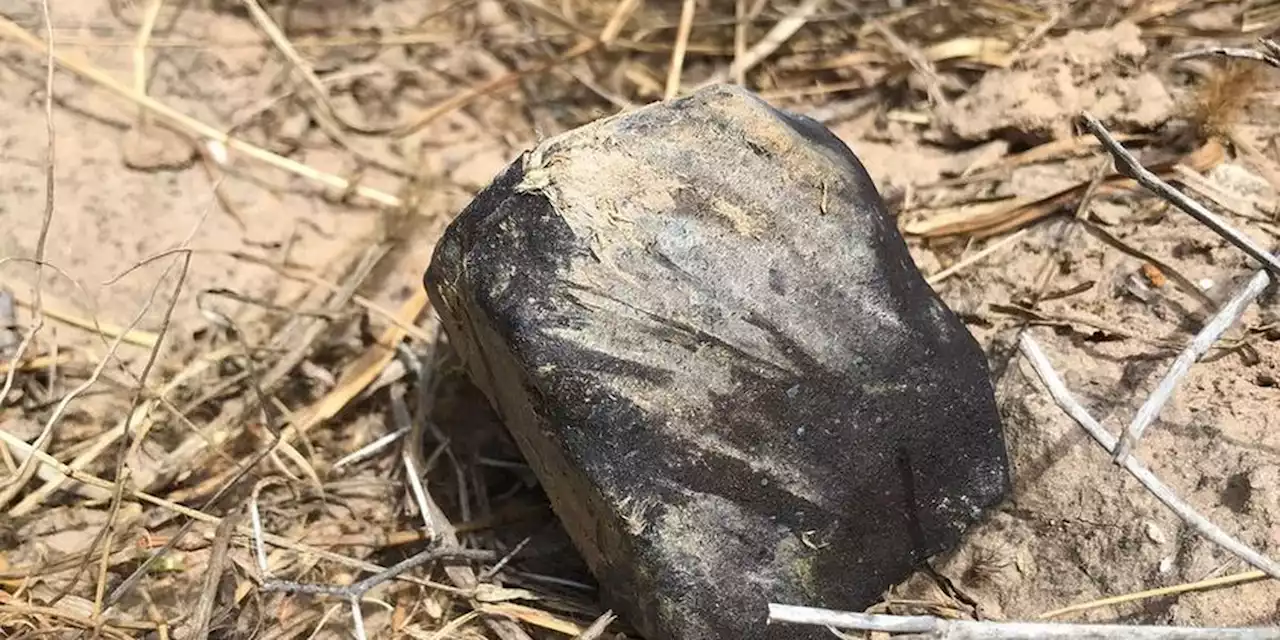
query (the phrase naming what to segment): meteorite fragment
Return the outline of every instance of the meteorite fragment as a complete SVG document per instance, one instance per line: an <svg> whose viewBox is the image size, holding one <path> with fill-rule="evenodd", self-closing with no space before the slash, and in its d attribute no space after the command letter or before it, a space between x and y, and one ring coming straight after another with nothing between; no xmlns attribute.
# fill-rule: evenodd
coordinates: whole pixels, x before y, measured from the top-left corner
<svg viewBox="0 0 1280 640"><path fill-rule="evenodd" d="M743 89L717 85L686 97L610 117L546 140L504 170L452 223L437 247L424 281L452 342L523 452L602 589L605 601L650 640L829 638L827 630L765 624L768 602L852 609L864 609L924 558L948 547L1008 490L1006 452L984 355L971 335L924 281L865 169L846 146L818 122L773 108Z"/></svg>

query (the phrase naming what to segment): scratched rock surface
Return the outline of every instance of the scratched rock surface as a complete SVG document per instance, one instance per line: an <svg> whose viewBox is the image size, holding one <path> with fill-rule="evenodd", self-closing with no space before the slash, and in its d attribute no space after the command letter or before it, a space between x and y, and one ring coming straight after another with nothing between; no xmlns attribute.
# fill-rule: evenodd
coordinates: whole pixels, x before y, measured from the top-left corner
<svg viewBox="0 0 1280 640"><path fill-rule="evenodd" d="M928 556L948 548L1008 490L1006 452L984 355L964 327L924 282L865 170L847 147L817 122L776 109L741 89L717 85L680 99L607 118L547 140L505 169L453 222L436 249L424 281L455 348L519 445L601 587L604 601L649 640L829 638L825 629L766 623L768 602L860 610Z"/></svg>

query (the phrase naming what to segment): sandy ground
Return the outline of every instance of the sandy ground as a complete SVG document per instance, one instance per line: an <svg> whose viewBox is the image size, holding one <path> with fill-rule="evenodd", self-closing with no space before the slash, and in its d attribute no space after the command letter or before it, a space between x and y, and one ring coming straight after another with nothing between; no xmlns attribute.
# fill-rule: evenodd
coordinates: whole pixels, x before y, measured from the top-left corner
<svg viewBox="0 0 1280 640"><path fill-rule="evenodd" d="M939 568L992 617L1028 618L1063 604L1241 572L1250 568L1198 536L1118 467L1050 399L1028 365L1019 358L1006 364L1017 334L1016 320L991 313L991 305L1026 299L1042 287L1046 266L1051 275L1039 312L1062 325L1031 329L1084 405L1114 432L1127 423L1166 370L1175 351L1132 340L1116 340L1106 328L1181 345L1197 327L1199 303L1164 286L1146 300L1141 260L1124 255L1086 232L1069 232L1066 223L1045 223L1013 246L937 287L990 353L1014 464L1014 498ZM1179 493L1214 521L1258 550L1275 549L1280 542L1275 464L1278 452L1276 368L1280 351L1270 339L1252 340L1258 360L1218 353L1194 368L1141 445L1141 457ZM985 141L1004 129L1056 140L1074 135L1069 115L1084 108L1111 122L1158 127L1175 114L1177 88L1154 73L1137 71L1149 59L1135 28L1125 26L1051 40L1029 54L1026 70L992 73L946 115L955 136ZM1174 267L1219 304L1241 286L1258 264L1206 233L1198 222L1154 199L1127 194L1095 200L1092 214L1111 234ZM1191 625L1266 625L1280 622L1280 592L1272 582L1163 599L1096 612L1095 618ZM844 135L881 184L927 186L946 171L964 170L973 161L948 154L930 154ZM1098 160L1091 156L1065 166L1016 168L992 195L1042 195L1083 180L1096 171ZM1231 162L1215 168L1207 177L1224 191L1256 200L1274 212L1276 190L1250 168ZM1245 326L1264 327L1275 320L1267 297L1244 317ZM1275 236L1237 217L1232 221L1265 246L1274 246ZM1265 120L1241 127L1242 135L1266 140L1275 128ZM937 271L939 254L917 245L917 261L926 272Z"/></svg>
<svg viewBox="0 0 1280 640"><path fill-rule="evenodd" d="M1025 319L1006 310L1039 297L1034 333L1078 397L1114 432L1130 418L1162 375L1175 352L1198 328L1206 309L1196 297L1144 274L1142 263L1060 217L1037 223L1006 248L936 285L990 354L1014 465L1015 494L954 553L934 563L955 588L948 593L922 574L896 595L935 601L992 618L1028 619L1053 609L1093 599L1246 571L1248 567L1190 530L1124 473L1055 406L1025 363L1010 353ZM45 280L50 306L127 325L174 257L158 259L110 283L134 264L177 246L190 234L196 253L169 329L179 353L211 324L198 305L201 290L225 289L256 300L293 300L304 288L228 251L322 269L350 258L352 249L393 236L393 254L360 290L377 302L394 307L418 286L435 237L468 197L539 133L513 99L483 100L394 145L368 145L367 152L413 177L371 169L363 183L422 202L407 222L348 202L299 178L237 158L221 188L230 207L214 204L210 174L194 147L156 125L138 126L137 108L59 70L53 121L57 130L56 204L46 259L62 272ZM1077 135L1071 116L1086 108L1120 131L1157 133L1177 130L1193 77L1155 52L1136 26L1048 36L1009 70L992 70L956 99L916 118L878 111L830 125L864 161L881 188L902 210L904 229L947 206L980 198L1039 196L1089 180L1101 163L1096 152L1001 171L998 179L941 187L938 182L996 167L1008 154ZM1214 522L1265 554L1280 550L1280 349L1270 294L1232 336L1247 339L1253 351L1217 352L1195 367L1138 450L1154 471ZM286 63L263 46L212 47L154 48L148 92L184 113L221 127L263 111L242 134L251 141L331 173L350 176L357 166L293 102L263 103L285 87ZM0 40L0 259L34 255L44 201L45 132L41 59L26 49ZM399 122L443 95L431 82L447 72L463 79L487 76L495 61L464 46L445 53L398 47L367 52L356 48L315 53L317 71L333 77L341 110L368 123ZM1256 265L1186 216L1145 195L1120 191L1095 198L1088 213L1105 232L1175 268L1216 305L1244 282ZM1099 609L1074 619L1193 625L1280 625L1280 586L1256 583ZM1265 159L1229 159L1204 177L1246 207L1223 214L1266 246L1273 245L1280 194L1268 179L1279 122L1254 105L1232 130L1260 150ZM55 2L59 38L125 83L132 75L131 49L104 43L133 37L104 2ZM98 511L53 509L11 523L3 551L13 566L84 547L102 521ZM214 7L162 15L156 38L256 42L257 33L242 12ZM302 3L295 28L414 23L428 12L412 2L387 2L363 12L338 3ZM982 247L910 238L920 269L933 274ZM323 436L353 448L382 432L374 419L346 418L329 428L353 433ZM64 440L117 419L128 406L105 400L105 417L74 412ZM0 266L0 282L27 300L33 269L11 261ZM104 349L97 336L57 323L51 326L60 344ZM36 33L41 25L36 5L22 0L2 13ZM144 315L140 328L161 329L163 301ZM30 422L12 412L0 414L4 428L31 430ZM237 317L246 309L222 297L218 308ZM143 350L125 350L136 372ZM167 300L174 281L171 273L160 299ZM378 517L406 517L385 507Z"/></svg>

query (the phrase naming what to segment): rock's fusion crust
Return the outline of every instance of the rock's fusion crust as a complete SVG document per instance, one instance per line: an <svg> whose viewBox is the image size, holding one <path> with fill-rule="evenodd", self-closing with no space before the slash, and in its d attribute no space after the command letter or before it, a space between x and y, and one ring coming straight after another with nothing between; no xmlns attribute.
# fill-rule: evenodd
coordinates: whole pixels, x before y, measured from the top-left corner
<svg viewBox="0 0 1280 640"><path fill-rule="evenodd" d="M599 121L546 141L502 172L450 225L426 274L426 285L452 342L527 457L578 548L601 583L606 602L650 640L827 638L826 630L764 625L768 602L863 609L925 557L945 549L1008 489L1006 454L983 352L921 277L866 171L846 146L817 122L774 109L743 89L716 86L690 96Z"/></svg>

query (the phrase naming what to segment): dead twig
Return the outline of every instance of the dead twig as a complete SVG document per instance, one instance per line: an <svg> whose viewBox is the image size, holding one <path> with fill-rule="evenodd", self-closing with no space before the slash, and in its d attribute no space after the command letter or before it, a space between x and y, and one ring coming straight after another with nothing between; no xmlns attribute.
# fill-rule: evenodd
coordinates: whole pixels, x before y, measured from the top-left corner
<svg viewBox="0 0 1280 640"><path fill-rule="evenodd" d="M109 339L119 338L125 343L146 348L152 347L156 342L156 337L153 332L137 329L132 329L116 324L103 321L97 317L96 311L90 310L90 317L86 318L60 304L53 303L46 297L41 303L44 317L77 329L91 333L102 339L105 345ZM37 306L34 299L21 296L15 293L13 297L18 306L34 310ZM72 281L81 294L88 295L78 282ZM55 269L54 265L45 264L47 268ZM69 281L71 276L66 276Z"/></svg>
<svg viewBox="0 0 1280 640"><path fill-rule="evenodd" d="M1023 196L945 209L925 219L909 222L902 227L906 234L930 238L963 235L979 239L1001 234L1030 224L1062 210L1068 206L1078 209L1079 198L1088 189L1091 182L1082 182L1043 196ZM1220 142L1212 139L1194 151L1178 159L1153 165L1149 169L1162 173L1171 172L1174 165L1182 164L1199 171L1208 170L1222 161L1225 152ZM1111 175L1096 189L1099 195L1127 191L1137 186L1136 181L1121 175Z"/></svg>
<svg viewBox="0 0 1280 640"><path fill-rule="evenodd" d="M29 449L30 445L5 430L0 430L0 443L21 449L26 446L37 462L52 468L78 482L107 491L113 490L116 484L71 467L45 452ZM263 541L278 547L312 555L348 567L374 572L382 571L385 567L349 557L273 534L262 534ZM216 526L222 519L218 517L136 489L125 489L126 494L139 502L156 506L203 524ZM421 579L402 577L401 579L440 590L455 592L453 587ZM254 535L251 527L237 527L237 532L243 535Z"/></svg>
<svg viewBox="0 0 1280 640"><path fill-rule="evenodd" d="M113 428L98 435L90 442L86 450L75 457L69 464L71 468L83 470L128 432L141 432L148 428L145 423L151 420L150 414L157 406L167 404L166 397L210 368L220 364L229 353L228 348L217 352L209 353L187 365L184 369L173 376L155 393L154 397L117 422ZM105 495L91 487L72 482L70 478L44 466L45 484L28 494L8 512L15 517L29 515L53 492L68 485L67 489L89 499L109 499L109 494ZM175 410L175 414L182 415Z"/></svg>
<svg viewBox="0 0 1280 640"><path fill-rule="evenodd" d="M56 131L53 116L55 63L52 19L48 0L42 0L41 7L48 45L46 52L46 75L44 103L47 135L47 146L45 164L45 205L37 241L35 257L36 274L33 290L34 303L32 324L19 343L12 359L13 363L23 361L29 348L44 325L43 283L47 243L55 206ZM0 403L4 402L12 388L19 367L10 367L6 373L3 385L0 389ZM13 479L21 486L30 476L19 476ZM13 496L8 496L0 505L4 504ZM25 464L22 473L29 473Z"/></svg>
<svg viewBox="0 0 1280 640"><path fill-rule="evenodd" d="M266 399L309 354L316 340L330 328L330 324L311 317L295 318L277 334L278 339L291 341L284 355L267 370L256 383L262 392L257 394L259 401L246 403L229 421L238 424L247 419L256 411L274 410L267 406ZM387 243L379 243L365 248L361 255L352 260L346 280L339 289L327 297L324 314L335 316L341 313L379 261L391 251ZM321 419L313 407L292 415L289 426L273 444L268 454L275 455L278 450L291 445L293 438L302 435ZM186 458L196 455L203 446L194 436L179 446L171 456L175 458ZM244 472L231 469L212 477L195 490L196 494L204 493L207 487L218 486L225 487L229 474ZM222 323L229 327L234 325L230 318L223 316ZM208 307L203 307L206 313L223 315ZM334 413L345 406L345 402L333 408ZM396 333L397 340L403 339L404 333Z"/></svg>
<svg viewBox="0 0 1280 640"><path fill-rule="evenodd" d="M1047 619L1114 605L1152 598L1165 597L1196 591L1202 591L1253 582L1270 578L1266 573L1254 570L1227 576L1110 597L1074 605L1039 614L1038 619Z"/></svg>
<svg viewBox="0 0 1280 640"><path fill-rule="evenodd" d="M462 562L493 561L497 555L491 551L479 549L446 549L433 548L424 551L357 582L347 586L301 583L279 580L265 580L261 587L264 592L281 592L311 595L325 595L349 598L361 598L372 589L393 579L408 571L432 562L453 560Z"/></svg>
<svg viewBox="0 0 1280 640"><path fill-rule="evenodd" d="M1271 283L1271 279L1266 271L1258 271L1214 316L1175 359L1164 377L1138 411L1124 432L1115 453L1117 461L1124 459L1137 444L1145 431L1155 420L1164 406L1168 402L1181 379L1189 373L1191 367L1231 328L1237 323L1250 304L1262 294Z"/></svg>
<svg viewBox="0 0 1280 640"><path fill-rule="evenodd" d="M928 277L927 282L931 285L937 284L950 277L998 252L1011 246L1019 240L1028 230L1024 228L997 242L992 243L991 245L976 253L964 258L956 263Z"/></svg>
<svg viewBox="0 0 1280 640"><path fill-rule="evenodd" d="M398 128L395 133L399 137L407 137L423 129L436 120L478 98L514 84L525 75L543 73L614 42L624 26L642 0L624 0L617 7L597 38L593 39L584 38L560 56L552 57L525 71L517 70L472 86L426 109L410 123Z"/></svg>
<svg viewBox="0 0 1280 640"><path fill-rule="evenodd" d="M942 82L933 63L917 49L904 42L886 23L872 20L871 25L890 45L894 50L907 59L911 66L922 76L927 94L934 107L945 107L950 104L942 90Z"/></svg>
<svg viewBox="0 0 1280 640"><path fill-rule="evenodd" d="M1142 165L1116 140L1098 119L1086 111L1082 116L1086 128L1099 139L1113 157L1117 171L1174 205L1203 224L1275 273L1280 273L1280 259L1272 255L1247 236L1231 227L1204 206L1182 194Z"/></svg>
<svg viewBox="0 0 1280 640"><path fill-rule="evenodd" d="M1210 309L1213 305L1213 300L1193 282L1170 264L1148 253L1126 243L1091 220L1081 220L1084 230L1097 239L1129 256L1150 264L1156 267L1186 294L1196 299L1199 304L1206 309Z"/></svg>
<svg viewBox="0 0 1280 640"><path fill-rule="evenodd" d="M787 623L887 633L910 633L915 638L957 640L1082 640L1101 638L1136 640L1267 640L1280 638L1280 628L1211 628L1076 624L1032 622L1001 622L946 619L932 616L906 616L849 612L770 603L768 623Z"/></svg>
<svg viewBox="0 0 1280 640"><path fill-rule="evenodd" d="M0 15L0 36L9 37L35 50L52 55L58 64L128 100L133 102L172 123L205 139L221 143L231 150L326 186L342 193L358 195L380 205L392 208L400 208L403 202L398 197L339 176L321 171L297 161L276 154L243 141L178 111L146 95L140 95L132 88L122 84L88 61L77 55L53 51L44 40L36 37L6 17Z"/></svg>
<svg viewBox="0 0 1280 640"><path fill-rule="evenodd" d="M372 127L354 123L344 117L331 100L326 89L310 65L302 57L288 38L257 0L242 0L242 4L257 25L302 78L311 94L316 107L314 113L316 121L327 136L335 143L361 161L391 174L410 179L414 175L404 167L385 161L357 148L344 132L343 128L365 135L382 135L394 131L394 126Z"/></svg>
<svg viewBox="0 0 1280 640"><path fill-rule="evenodd" d="M1153 338L1144 333L1126 328L1118 324L1108 323L1082 313L1070 314L1051 314L1040 311L1037 307L1026 305L993 303L989 307L992 312L1022 319L1024 323L1045 326L1067 328L1078 331L1073 325L1082 325L1097 332L1168 350L1177 350L1183 347L1182 343L1167 339ZM1237 345L1219 347L1225 349L1236 347Z"/></svg>
<svg viewBox="0 0 1280 640"><path fill-rule="evenodd" d="M794 36L828 0L804 0L774 26L762 39L739 56L735 56L733 63L727 68L712 75L700 88L725 82L732 78L742 77L770 56L779 48Z"/></svg>
<svg viewBox="0 0 1280 640"><path fill-rule="evenodd" d="M602 637L607 628L616 620L617 616L611 611L607 611L601 615L589 626L578 635L574 640L597 640Z"/></svg>
<svg viewBox="0 0 1280 640"><path fill-rule="evenodd" d="M334 462L332 469L336 470L348 465L357 463L367 459L404 437L409 432L409 428L402 427L383 436L363 447L345 456Z"/></svg>
<svg viewBox="0 0 1280 640"><path fill-rule="evenodd" d="M735 5L734 48L734 57L735 63L745 57L746 49L747 30L750 20L747 16L747 0L736 0ZM733 80L740 86L746 86L746 76L745 71L740 64L734 64L734 71Z"/></svg>
<svg viewBox="0 0 1280 640"><path fill-rule="evenodd" d="M361 603L369 591L413 569L428 563L454 560L466 562L479 561L492 561L497 555L488 550L464 549L454 546L433 546L390 567L350 585L309 584L290 581L267 579L271 572L267 564L257 498L256 487L250 505L254 545L259 567L264 579L260 589L264 592L278 592L309 595L328 595L346 599L351 608L353 623L357 638L366 638L361 607Z"/></svg>
<svg viewBox="0 0 1280 640"><path fill-rule="evenodd" d="M1273 256L1247 236L1231 227L1201 204L1176 190L1158 176L1146 169L1110 135L1109 131L1094 117L1086 112L1083 117L1086 126L1112 155L1118 171L1135 180L1144 187L1188 214L1263 264L1264 270L1257 273L1241 291L1217 313L1174 362L1166 376L1136 415L1122 435L1114 452L1116 464L1120 464L1130 453L1145 430L1154 420L1171 395L1178 382L1198 359L1237 321L1249 304L1263 292L1271 280L1267 272L1280 273L1280 257Z"/></svg>
<svg viewBox="0 0 1280 640"><path fill-rule="evenodd" d="M379 135L389 133L393 127L370 127L357 125L346 120L333 104L326 89L310 64L303 59L294 45L257 0L242 0L242 4L258 26L266 35L269 40L287 60L301 77L322 111L319 117L331 119L325 126L332 126L335 120L347 128L366 135ZM343 146L347 147L347 141L343 138L334 141Z"/></svg>
<svg viewBox="0 0 1280 640"><path fill-rule="evenodd" d="M190 637L194 640L207 640L214 607L217 601L218 589L228 557L231 538L237 523L237 516L231 515L223 519L216 529L213 545L210 552L200 596L193 615L190 628L194 630Z"/></svg>
<svg viewBox="0 0 1280 640"><path fill-rule="evenodd" d="M358 358L345 368L335 388L314 404L296 413L291 425L285 435L286 441L294 434L305 435L308 430L335 415L345 407L363 390L375 381L386 366L394 359L396 347L408 333L403 327L412 325L429 303L424 289L418 289L401 307L395 315L398 320L385 330L376 343L372 345Z"/></svg>
<svg viewBox="0 0 1280 640"><path fill-rule="evenodd" d="M123 339L123 333L111 342L105 355L101 358L88 378L68 393L59 401L34 442L29 445L21 440L15 439L20 445L19 450L26 455L21 467L15 475L5 480L0 491L0 506L7 505L27 483L35 472L37 454L43 453L51 440L56 426L68 409L72 401L84 393L97 382L110 362L114 360L115 355ZM129 326L130 330L140 322L155 301L163 276L151 290L150 295ZM10 443L11 448L16 443Z"/></svg>
<svg viewBox="0 0 1280 640"><path fill-rule="evenodd" d="M248 366L250 386L261 414L263 427L270 436L270 444L239 466L233 468L233 473L200 507L200 514L212 508L254 468L263 460L274 453L281 440L280 422L275 406L268 402L252 359L249 355L247 347L241 342L245 362ZM192 518L185 522L163 547L150 555L123 581L108 596L105 605L112 606L126 595L149 570L158 559L168 554L187 534L196 523L196 519ZM231 327L237 336L245 335L230 318L224 317L220 319Z"/></svg>
<svg viewBox="0 0 1280 640"><path fill-rule="evenodd" d="M1173 55L1173 60L1183 60L1200 57L1219 56L1230 58L1246 59L1264 63L1273 67L1280 68L1280 43L1270 39L1264 38L1259 40L1259 48L1211 47L1192 50Z"/></svg>
<svg viewBox="0 0 1280 640"><path fill-rule="evenodd" d="M439 380L430 362L424 358L418 372L417 387L419 403L416 419L409 412L404 399L404 390L401 385L394 385L391 390L392 414L397 427L410 427L409 436L402 445L402 463L425 527L442 549L461 549L457 530L444 512L421 483L420 473L425 473L430 464L422 459L424 430L431 424L430 417L435 388ZM503 640L531 640L527 633L514 621L501 618L485 619L486 626ZM464 591L471 592L481 584L474 570L468 566L445 566L446 574L454 585ZM450 453L456 467L461 470L448 447L448 443L437 433L442 447ZM468 518L466 495L462 494L458 500L464 505L463 517ZM472 600L472 608L479 608L480 603ZM428 357L434 356L435 343Z"/></svg>
<svg viewBox="0 0 1280 640"><path fill-rule="evenodd" d="M210 214L215 204L211 201L179 246L180 258L173 263L157 281L157 288L173 266L178 266L178 276L172 293L163 314L155 345L150 349L131 398L129 415L134 414L142 406L147 387L147 381L158 359L161 345L170 327L173 315L185 284L191 265L192 257L189 247ZM123 500L123 484L130 475L126 466L127 460L138 455L147 434L143 432L128 433L131 422L126 422L126 434L132 436L130 446L118 453L115 465L115 477L121 479L117 484L117 490L113 493L106 525L90 547L95 548L105 538L95 595L95 615L100 614L106 589L110 543L115 521Z"/></svg>
<svg viewBox="0 0 1280 640"><path fill-rule="evenodd" d="M1213 542L1260 570L1264 571L1273 577L1280 578L1280 565L1235 538L1215 525L1180 498L1139 461L1134 455L1128 455L1119 463L1154 496L1173 511L1191 527ZM1083 427L1096 442L1110 453L1114 454L1119 442L1074 398L1048 360L1036 341L1027 332L1020 337L1020 350L1027 359L1058 405L1074 420Z"/></svg>
<svg viewBox="0 0 1280 640"><path fill-rule="evenodd" d="M0 603L0 617L8 620L20 615L41 616L62 621L85 630L92 630L101 635L115 639L126 640L137 636L125 632L120 629L130 629L136 631L150 631L154 629L154 625L147 623L142 624L129 621L114 621L104 624L97 624L74 611L69 611L59 607L33 605L23 602L5 601Z"/></svg>

